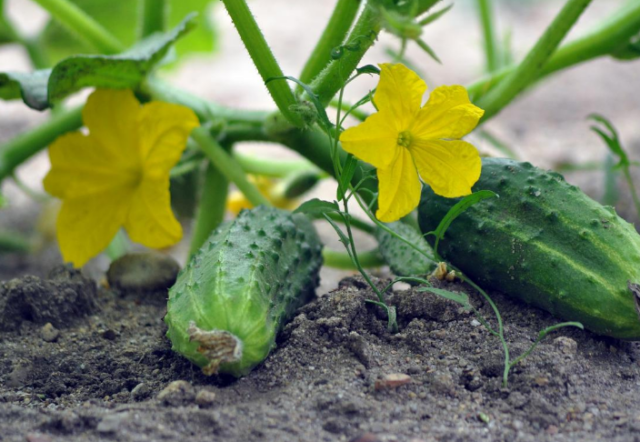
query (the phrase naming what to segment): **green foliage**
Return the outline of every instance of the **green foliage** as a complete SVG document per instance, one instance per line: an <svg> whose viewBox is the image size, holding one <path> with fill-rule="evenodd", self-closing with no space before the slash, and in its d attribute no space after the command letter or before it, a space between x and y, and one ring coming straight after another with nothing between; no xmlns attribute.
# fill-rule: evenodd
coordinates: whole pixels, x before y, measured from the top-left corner
<svg viewBox="0 0 640 442"><path fill-rule="evenodd" d="M127 47L131 46L138 40L140 29L141 0L71 0L80 8L94 18ZM182 41L176 44L176 54L178 58L191 53L204 53L211 52L215 47L215 29L209 17L210 4L214 3L210 0L169 0L168 27L177 26L185 16L193 12L197 12L199 16L199 27ZM61 25L54 21L50 21L37 40L44 48L52 65L66 58L79 53L86 54L94 53L91 49Z"/></svg>
<svg viewBox="0 0 640 442"><path fill-rule="evenodd" d="M86 87L95 87L121 89L125 88L136 89L151 71L164 57L175 42L196 27L195 14L187 17L171 31L163 34L155 34L140 42L124 53L112 56L96 55L74 56L63 60L52 69L40 70L30 74L0 73L0 98L7 100L22 98L27 105L34 109L43 110L52 106L69 95Z"/></svg>

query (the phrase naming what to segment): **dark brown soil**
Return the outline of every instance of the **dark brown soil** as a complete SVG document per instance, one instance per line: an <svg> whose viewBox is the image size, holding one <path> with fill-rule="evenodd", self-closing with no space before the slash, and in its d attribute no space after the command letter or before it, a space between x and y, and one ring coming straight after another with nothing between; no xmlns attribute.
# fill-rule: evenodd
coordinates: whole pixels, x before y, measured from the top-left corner
<svg viewBox="0 0 640 442"><path fill-rule="evenodd" d="M57 322L53 331L35 316L22 316L16 329L0 333L0 441L140 441L173 440L206 441L311 441L358 440L362 441L549 440L640 440L640 345L602 338L578 329L564 329L552 335L523 363L513 370L508 388L501 387L502 359L499 343L470 315L451 302L414 290L393 292L388 299L397 306L401 333L389 335L383 315L364 300L372 294L358 278L344 280L339 289L305 306L279 336L278 347L263 364L245 378L204 377L196 367L172 352L164 334L165 292L124 294L101 287L95 296L96 309L65 311L63 322ZM557 322L552 316L495 294L494 298L505 316L507 334L513 354L518 355L528 347L540 329ZM64 276L77 289L78 274L57 271L56 283L28 278L11 282L12 287L40 286L48 289L31 292L54 299L70 287L59 279ZM395 388L384 376L406 374L411 381ZM473 293L471 298L487 318L491 315ZM443 283L450 290L467 290L463 285ZM86 297L94 298L93 286L84 284Z"/></svg>

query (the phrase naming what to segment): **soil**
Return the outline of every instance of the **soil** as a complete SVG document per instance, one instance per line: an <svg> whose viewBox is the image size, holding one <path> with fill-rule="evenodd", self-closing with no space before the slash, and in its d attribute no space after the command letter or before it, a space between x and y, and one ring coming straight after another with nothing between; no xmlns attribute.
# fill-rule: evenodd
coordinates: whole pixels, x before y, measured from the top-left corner
<svg viewBox="0 0 640 442"><path fill-rule="evenodd" d="M457 304L412 288L391 293L388 301L397 306L400 333L389 334L383 313L365 301L374 295L358 277L341 280L340 287L305 306L279 336L277 349L254 371L242 379L220 376L208 377L170 349L163 320L167 291L126 293L96 286L74 270L55 268L51 279L27 277L2 283L0 299L17 290L29 291L33 308L47 307L47 316L25 309L13 314L14 326L0 332L0 441L148 441L167 440L212 441L313 441L560 440L564 441L593 440L640 441L640 345L604 338L576 329L564 329L553 334L511 372L508 387L501 386L503 365L499 342ZM511 352L516 355L526 350L540 329L558 322L553 316L497 294L492 295L503 313ZM436 286L467 293L486 318L491 312L464 284L433 281ZM74 300L69 303L50 303L51 298Z"/></svg>

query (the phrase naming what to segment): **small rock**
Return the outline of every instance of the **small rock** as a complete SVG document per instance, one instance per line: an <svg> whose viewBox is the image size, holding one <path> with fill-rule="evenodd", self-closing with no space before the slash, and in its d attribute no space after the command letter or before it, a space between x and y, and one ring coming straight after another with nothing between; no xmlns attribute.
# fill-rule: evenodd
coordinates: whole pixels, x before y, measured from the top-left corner
<svg viewBox="0 0 640 442"><path fill-rule="evenodd" d="M189 382L182 380L173 381L158 394L157 399L167 405L176 406L186 404L194 401L196 396L195 390Z"/></svg>
<svg viewBox="0 0 640 442"><path fill-rule="evenodd" d="M216 395L215 392L203 389L196 394L195 401L197 405L201 408L208 408L212 406L215 402Z"/></svg>
<svg viewBox="0 0 640 442"><path fill-rule="evenodd" d="M139 383L141 384L136 385L131 392L131 394L132 398L136 401L141 401L147 398L151 395L151 390L148 384L143 383Z"/></svg>
<svg viewBox="0 0 640 442"><path fill-rule="evenodd" d="M577 342L573 339L566 337L562 336L554 339L553 343L563 354L568 355L575 355L577 351Z"/></svg>
<svg viewBox="0 0 640 442"><path fill-rule="evenodd" d="M471 322L471 326L473 327L477 327L481 325L481 324L477 319L473 319Z"/></svg>
<svg viewBox="0 0 640 442"><path fill-rule="evenodd" d="M102 418L95 430L99 433L106 434L116 433L130 417L130 413L126 412L122 412L124 413L119 413L108 415Z"/></svg>
<svg viewBox="0 0 640 442"><path fill-rule="evenodd" d="M380 390L397 388L403 385L407 384L411 382L411 378L409 375L398 373L384 375L382 379L375 380L375 385L374 387L376 391Z"/></svg>
<svg viewBox="0 0 640 442"><path fill-rule="evenodd" d="M559 430L557 426L555 425L550 425L546 430L547 434L551 435L555 435L557 434Z"/></svg>
<svg viewBox="0 0 640 442"><path fill-rule="evenodd" d="M50 436L38 433L28 433L26 436L26 442L52 442L52 438Z"/></svg>
<svg viewBox="0 0 640 442"><path fill-rule="evenodd" d="M137 292L144 292L162 290L167 289L175 283L180 267L178 263L170 256L152 252L144 252L127 254L112 262L107 273L107 278L110 286L124 291Z"/></svg>
<svg viewBox="0 0 640 442"><path fill-rule="evenodd" d="M543 376L539 376L534 379L534 383L538 386L543 387L549 384L549 382L550 382L548 378Z"/></svg>
<svg viewBox="0 0 640 442"><path fill-rule="evenodd" d="M40 337L46 342L52 342L56 341L60 334L60 331L53 326L49 321L40 329Z"/></svg>
<svg viewBox="0 0 640 442"><path fill-rule="evenodd" d="M380 442L380 440L375 433L367 432L355 437L349 440L351 441L348 442Z"/></svg>

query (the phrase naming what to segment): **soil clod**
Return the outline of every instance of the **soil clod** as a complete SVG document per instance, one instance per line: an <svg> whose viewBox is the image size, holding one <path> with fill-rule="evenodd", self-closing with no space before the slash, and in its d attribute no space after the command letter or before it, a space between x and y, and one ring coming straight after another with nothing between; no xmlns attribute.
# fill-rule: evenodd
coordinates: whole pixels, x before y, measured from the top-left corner
<svg viewBox="0 0 640 442"><path fill-rule="evenodd" d="M149 292L165 290L172 286L175 282L180 268L179 264L170 256L152 252L145 252L143 253L130 253L112 262L107 273L107 278L110 286L126 292Z"/></svg>

